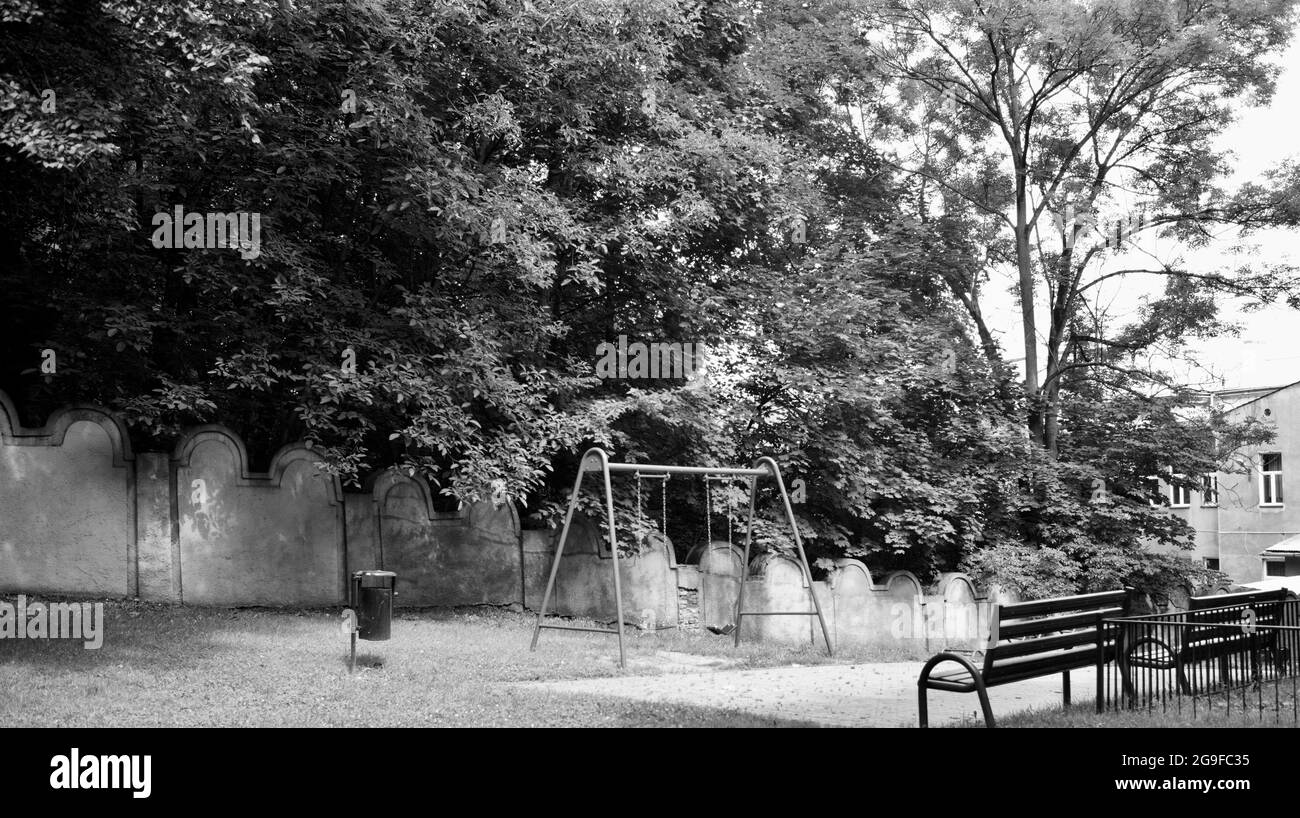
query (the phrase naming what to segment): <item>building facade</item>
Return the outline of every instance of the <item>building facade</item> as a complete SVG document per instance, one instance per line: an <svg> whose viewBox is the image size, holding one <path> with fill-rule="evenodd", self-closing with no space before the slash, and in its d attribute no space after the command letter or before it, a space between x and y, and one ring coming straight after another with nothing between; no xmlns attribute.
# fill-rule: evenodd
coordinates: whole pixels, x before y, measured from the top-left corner
<svg viewBox="0 0 1300 818"><path fill-rule="evenodd" d="M1269 577L1300 576L1300 471L1300 435L1294 431L1300 427L1300 381L1286 386L1222 391L1211 395L1211 405L1225 412L1232 421L1252 417L1275 426L1274 442L1240 449L1233 458L1238 464L1233 470L1202 475L1200 492L1163 484L1172 512L1186 520L1196 531L1195 548L1191 556L1228 575L1237 583L1257 582Z"/></svg>

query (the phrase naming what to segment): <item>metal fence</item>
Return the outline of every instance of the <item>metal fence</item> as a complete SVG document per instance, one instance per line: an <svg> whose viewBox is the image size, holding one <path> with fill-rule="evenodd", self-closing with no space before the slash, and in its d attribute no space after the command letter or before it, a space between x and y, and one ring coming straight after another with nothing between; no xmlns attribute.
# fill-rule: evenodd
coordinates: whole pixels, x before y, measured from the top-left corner
<svg viewBox="0 0 1300 818"><path fill-rule="evenodd" d="M1106 644L1114 645L1108 661L1098 667L1098 710L1190 713L1192 719L1216 714L1220 719L1300 724L1300 600L1286 599L1191 611L1104 620L1098 627L1105 630Z"/></svg>

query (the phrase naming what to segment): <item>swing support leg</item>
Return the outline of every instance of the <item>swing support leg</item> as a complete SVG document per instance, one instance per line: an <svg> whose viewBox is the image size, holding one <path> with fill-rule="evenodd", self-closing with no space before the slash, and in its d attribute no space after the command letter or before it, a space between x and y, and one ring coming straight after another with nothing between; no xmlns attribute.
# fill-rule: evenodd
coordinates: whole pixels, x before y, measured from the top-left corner
<svg viewBox="0 0 1300 818"><path fill-rule="evenodd" d="M609 544L611 551L614 580L616 615L616 623L619 651L619 668L626 668L624 637L624 618L621 588L621 577L619 567L618 546L616 534L611 479L609 469L606 461L603 473L608 523Z"/></svg>
<svg viewBox="0 0 1300 818"><path fill-rule="evenodd" d="M626 668L622 595L611 481L608 459L604 451L597 447L585 453L580 464L546 587L535 625L530 649L535 652L542 629L595 631L618 634L620 668ZM603 478L614 581L616 609L616 629L610 630L544 624L544 620L557 577L560 563L578 501L584 474L589 470L588 463L589 457L598 459Z"/></svg>
<svg viewBox="0 0 1300 818"><path fill-rule="evenodd" d="M755 514L758 484L756 478L752 478L750 482L750 497L746 528L744 554L740 570L740 584L738 589L734 620L735 627L734 636L734 646L739 648L741 636L742 613L744 609L744 594L750 560L753 524Z"/></svg>
<svg viewBox="0 0 1300 818"><path fill-rule="evenodd" d="M531 643L530 651L536 651L543 623L557 576L560 562L570 529L572 520L577 504L585 471L580 466L575 482L559 539L541 606L539 610Z"/></svg>
<svg viewBox="0 0 1300 818"><path fill-rule="evenodd" d="M813 581L790 500L776 461L770 457L764 457L755 462L755 468L760 468L773 477L778 488L796 547L800 565L813 605L813 611L793 612L778 612L746 611L743 606L744 591L748 571L753 519L757 495L757 478L753 481L750 500L749 525L747 525L744 561L741 569L740 584L737 596L735 646L740 646L741 620L742 616L767 615L816 615L829 657L834 655L833 644ZM815 645L815 632L810 629L810 640Z"/></svg>

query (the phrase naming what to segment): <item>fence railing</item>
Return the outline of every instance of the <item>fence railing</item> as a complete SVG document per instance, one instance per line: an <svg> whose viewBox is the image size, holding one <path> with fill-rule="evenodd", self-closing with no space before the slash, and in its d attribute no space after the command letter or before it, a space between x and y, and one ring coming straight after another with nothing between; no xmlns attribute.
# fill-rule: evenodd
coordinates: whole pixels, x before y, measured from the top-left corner
<svg viewBox="0 0 1300 818"><path fill-rule="evenodd" d="M1286 599L1191 611L1103 620L1097 627L1109 632L1100 635L1112 649L1107 661L1098 666L1098 710L1190 713L1193 718L1216 713L1223 719L1300 723L1300 600Z"/></svg>

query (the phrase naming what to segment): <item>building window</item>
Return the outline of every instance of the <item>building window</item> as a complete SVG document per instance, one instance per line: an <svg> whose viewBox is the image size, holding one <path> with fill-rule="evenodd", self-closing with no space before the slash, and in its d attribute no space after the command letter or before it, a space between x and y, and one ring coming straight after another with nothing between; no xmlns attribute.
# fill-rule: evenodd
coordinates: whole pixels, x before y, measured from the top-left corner
<svg viewBox="0 0 1300 818"><path fill-rule="evenodd" d="M1204 507L1213 507L1218 505L1217 474L1207 473L1202 476L1202 484L1201 493L1202 497L1201 504Z"/></svg>
<svg viewBox="0 0 1300 818"><path fill-rule="evenodd" d="M1191 489L1183 485L1170 483L1170 506L1176 508L1183 508L1190 507L1191 503ZM1185 479L1185 475L1171 475L1171 479L1178 480Z"/></svg>
<svg viewBox="0 0 1300 818"><path fill-rule="evenodd" d="M1266 562L1266 576L1285 576L1285 562L1281 560L1275 560Z"/></svg>
<svg viewBox="0 0 1300 818"><path fill-rule="evenodd" d="M1219 570L1220 562L1219 558L1211 558L1207 557L1203 558L1204 568L1211 570Z"/></svg>
<svg viewBox="0 0 1300 818"><path fill-rule="evenodd" d="M1260 506L1283 506L1282 459L1281 453L1261 453Z"/></svg>

